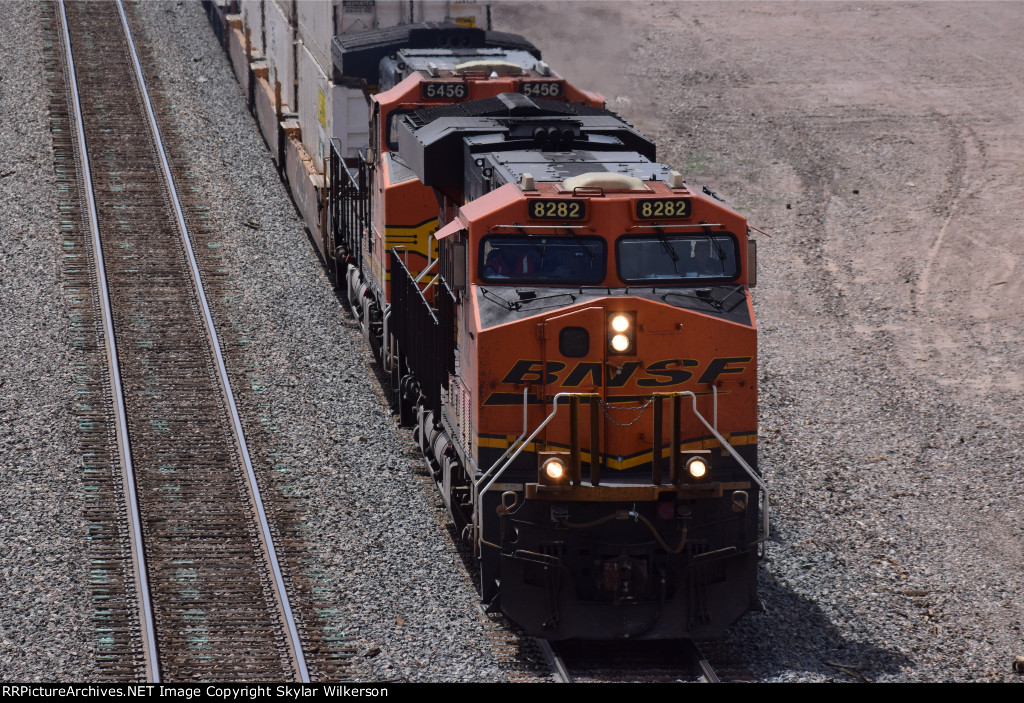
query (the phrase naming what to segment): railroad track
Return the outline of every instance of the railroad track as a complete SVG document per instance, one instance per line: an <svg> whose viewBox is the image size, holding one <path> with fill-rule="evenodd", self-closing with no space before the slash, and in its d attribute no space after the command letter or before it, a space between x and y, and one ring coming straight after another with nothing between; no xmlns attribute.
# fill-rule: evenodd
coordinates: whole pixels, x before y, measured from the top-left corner
<svg viewBox="0 0 1024 703"><path fill-rule="evenodd" d="M648 683L690 682L720 683L719 676L694 642L689 640L592 642L581 641L553 642L537 639L537 644L549 666L553 681L564 683L587 682Z"/></svg>
<svg viewBox="0 0 1024 703"><path fill-rule="evenodd" d="M92 319L102 320L109 376L84 367L76 377L84 399L114 408L112 418L90 405L96 431L85 444L90 540L106 546L94 553L93 593L99 604L106 598L112 607L99 608L97 654L102 669L120 676L161 681L207 680L308 681L305 660L247 447L196 262L126 18L119 2L60 3L57 12L72 110L67 120L71 125L55 141L59 185L84 195L82 204L69 194L62 208L66 231L85 221L92 240L83 246L67 235L65 271L71 270L71 294L80 301L78 334L85 340ZM91 266L81 256L89 248L97 261ZM94 283L100 292L94 297L83 288ZM116 437L116 451L103 450Z"/></svg>

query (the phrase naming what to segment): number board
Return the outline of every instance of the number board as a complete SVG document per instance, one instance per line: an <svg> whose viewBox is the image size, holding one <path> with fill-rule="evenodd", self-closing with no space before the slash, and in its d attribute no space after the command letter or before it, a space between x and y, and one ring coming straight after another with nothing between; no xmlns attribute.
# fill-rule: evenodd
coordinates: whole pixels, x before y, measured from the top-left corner
<svg viewBox="0 0 1024 703"><path fill-rule="evenodd" d="M684 218L691 217L690 199L671 198L673 199L645 199L636 201L636 219L651 219Z"/></svg>
<svg viewBox="0 0 1024 703"><path fill-rule="evenodd" d="M438 82L421 82L421 95L423 99L436 99L463 100L468 97L468 88L466 84L462 82Z"/></svg>
<svg viewBox="0 0 1024 703"><path fill-rule="evenodd" d="M586 201L561 199L559 200L530 200L528 205L529 217L535 219L576 220L584 219L586 215Z"/></svg>
<svg viewBox="0 0 1024 703"><path fill-rule="evenodd" d="M549 98L553 99L562 97L564 90L564 83L561 81L524 81L520 83L519 92L528 97Z"/></svg>

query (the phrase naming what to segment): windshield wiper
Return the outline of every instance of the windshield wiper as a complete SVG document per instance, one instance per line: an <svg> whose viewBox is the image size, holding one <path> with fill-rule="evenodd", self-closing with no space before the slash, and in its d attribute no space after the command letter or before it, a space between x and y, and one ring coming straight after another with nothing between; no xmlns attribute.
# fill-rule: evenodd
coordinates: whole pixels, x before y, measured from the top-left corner
<svg viewBox="0 0 1024 703"><path fill-rule="evenodd" d="M678 269L677 265L680 257L675 251L665 235L663 229L657 226L653 226L656 232L660 243L667 254L673 263L673 271L678 274Z"/></svg>
<svg viewBox="0 0 1024 703"><path fill-rule="evenodd" d="M718 300L719 306L724 306L725 301L727 300L739 291L743 291L743 285L741 284L735 287L724 296ZM734 305L724 312L731 312L741 303L746 299L745 296L741 296L740 300Z"/></svg>
<svg viewBox="0 0 1024 703"><path fill-rule="evenodd" d="M519 310L521 306L518 301L509 301L498 295L493 293L488 288L480 287L481 294L484 299L510 311L515 311Z"/></svg>
<svg viewBox="0 0 1024 703"><path fill-rule="evenodd" d="M678 291L674 290L667 292L660 297L667 302L667 298L671 296L696 300L719 311L730 313L746 298L741 296L740 300L728 309L724 311L724 302L743 289L743 285L741 284L736 286L726 294L720 298L716 298L712 295L714 288L708 288L684 289ZM692 291L692 293L687 293L682 291Z"/></svg>
<svg viewBox="0 0 1024 703"><path fill-rule="evenodd" d="M709 227L704 227L703 229L704 233L715 253L721 267L723 274L725 271L725 263L726 255L719 242L713 237Z"/></svg>
<svg viewBox="0 0 1024 703"><path fill-rule="evenodd" d="M543 266L545 257L547 241L543 240L543 248L536 243L532 235L528 234L519 222L512 222L513 225L517 230L527 241L537 253L540 258L540 266Z"/></svg>
<svg viewBox="0 0 1024 703"><path fill-rule="evenodd" d="M595 257L595 253L588 249L586 245L582 242L573 230L566 228L566 231L572 236L573 240L583 251L589 258L592 265Z"/></svg>
<svg viewBox="0 0 1024 703"><path fill-rule="evenodd" d="M509 311L520 311L527 303L536 303L544 301L550 301L557 298L568 296L573 304L576 302L576 296L568 291L538 296L535 291L524 289L515 288L516 295L520 298L517 300L508 300L484 287L480 287L481 295L487 300L500 307L505 308Z"/></svg>

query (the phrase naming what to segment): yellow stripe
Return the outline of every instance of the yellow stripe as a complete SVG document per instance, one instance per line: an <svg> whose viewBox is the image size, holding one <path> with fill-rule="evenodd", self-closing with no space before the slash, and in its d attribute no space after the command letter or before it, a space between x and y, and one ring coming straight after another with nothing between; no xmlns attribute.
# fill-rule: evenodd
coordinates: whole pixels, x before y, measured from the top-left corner
<svg viewBox="0 0 1024 703"><path fill-rule="evenodd" d="M628 469L652 462L653 449L628 457L624 457L622 461L609 457L605 457L605 464L606 468L617 470ZM477 440L478 446L482 447L502 450L507 449L513 440L482 436L478 435ZM682 443L680 447L682 451L690 451L717 448L720 444L713 438ZM735 436L723 435L731 446L757 445L757 434L753 432L741 434ZM524 451L534 453L545 450L544 444L540 442L531 442L525 446ZM589 463L590 455L588 451L581 449L581 461ZM568 446L552 443L548 447L568 451ZM671 449L667 447L663 449L663 457L668 458Z"/></svg>
<svg viewBox="0 0 1024 703"><path fill-rule="evenodd" d="M393 226L385 225L385 250L390 250L396 246L400 246L425 257L432 258L436 257L428 257L428 248L432 241L431 235L437 230L438 222L437 218L433 218L418 225L410 226ZM433 251L436 255L436 244Z"/></svg>

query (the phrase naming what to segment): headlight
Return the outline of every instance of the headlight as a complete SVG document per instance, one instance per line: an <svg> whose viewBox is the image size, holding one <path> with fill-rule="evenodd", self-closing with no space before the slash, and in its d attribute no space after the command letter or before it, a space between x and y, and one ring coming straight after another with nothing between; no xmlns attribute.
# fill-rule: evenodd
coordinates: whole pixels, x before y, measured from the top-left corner
<svg viewBox="0 0 1024 703"><path fill-rule="evenodd" d="M708 465L705 459L698 457L693 457L687 462L686 466L687 470L692 477L696 479L700 479L706 476L708 471Z"/></svg>
<svg viewBox="0 0 1024 703"><path fill-rule="evenodd" d="M538 483L549 486L568 486L572 480L569 473L570 455L564 452L540 452L539 459L540 464L538 470Z"/></svg>
<svg viewBox="0 0 1024 703"><path fill-rule="evenodd" d="M636 353L635 344L635 313L618 312L610 315L607 321L607 353L617 355L631 355Z"/></svg>
<svg viewBox="0 0 1024 703"><path fill-rule="evenodd" d="M566 467L560 458L551 458L544 462L542 469L546 478L553 482L559 482L565 475L566 471Z"/></svg>

